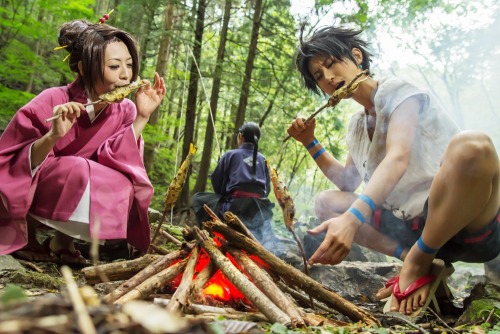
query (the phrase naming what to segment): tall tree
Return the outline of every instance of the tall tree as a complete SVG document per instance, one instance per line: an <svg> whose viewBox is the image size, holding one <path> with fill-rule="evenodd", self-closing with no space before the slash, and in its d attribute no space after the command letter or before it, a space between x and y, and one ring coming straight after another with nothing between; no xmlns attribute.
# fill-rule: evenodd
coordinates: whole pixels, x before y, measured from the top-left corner
<svg viewBox="0 0 500 334"><path fill-rule="evenodd" d="M201 56L203 35L206 6L206 0L199 0L198 3L194 43L192 51L193 59L191 60L187 102L185 120L184 135L182 155L185 159L189 151L190 144L193 143L195 122L197 98L199 77L197 66L200 64ZM182 207L186 206L190 203L189 192L189 180L191 171L188 171L187 179L182 191L181 195L177 204Z"/></svg>
<svg viewBox="0 0 500 334"><path fill-rule="evenodd" d="M220 37L215 68L213 76L213 81L210 102L210 109L207 118L205 137L202 156L198 175L195 186L193 190L194 193L204 191L206 187L212 154L213 149L214 129L216 123L218 103L222 71L222 67L224 60L228 29L231 10L231 0L226 0L225 4L222 27L221 26Z"/></svg>
<svg viewBox="0 0 500 334"><path fill-rule="evenodd" d="M170 52L170 44L172 36L172 28L174 24L175 16L174 17L175 2L171 0L165 5L164 12L164 16L163 27L160 39L157 64L156 65L156 72L163 78L166 76L167 68ZM144 162L146 169L148 172L152 169L155 153L158 143L156 140L152 140L145 144L144 155ZM160 114L160 107L152 113L148 122L150 125L155 126L158 122Z"/></svg>
<svg viewBox="0 0 500 334"><path fill-rule="evenodd" d="M240 128L244 121L245 117L252 76L253 68L256 55L259 32L261 26L261 22L263 10L263 4L262 0L256 0L255 5L253 19L253 23L247 59L245 68L245 72L242 84L239 102L235 120L234 127L236 129ZM237 147L236 138L236 132L233 136L232 145L233 149Z"/></svg>

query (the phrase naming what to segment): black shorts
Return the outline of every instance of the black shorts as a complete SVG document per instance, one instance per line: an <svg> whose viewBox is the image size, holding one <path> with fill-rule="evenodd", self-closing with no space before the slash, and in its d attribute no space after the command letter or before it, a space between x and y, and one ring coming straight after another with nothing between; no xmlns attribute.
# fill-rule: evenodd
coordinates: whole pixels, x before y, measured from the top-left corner
<svg viewBox="0 0 500 334"><path fill-rule="evenodd" d="M482 230L473 233L462 230L448 241L444 246L440 248L436 256L447 263L457 262L458 261L476 263L482 263L494 259L500 252L500 207L498 213L491 223ZM390 210L382 209L377 209L373 215L370 223L375 229L397 241L402 246L406 248L411 248L421 235L425 224L428 208L428 203L426 202L424 208L423 216L416 217L409 220L403 220L396 217Z"/></svg>

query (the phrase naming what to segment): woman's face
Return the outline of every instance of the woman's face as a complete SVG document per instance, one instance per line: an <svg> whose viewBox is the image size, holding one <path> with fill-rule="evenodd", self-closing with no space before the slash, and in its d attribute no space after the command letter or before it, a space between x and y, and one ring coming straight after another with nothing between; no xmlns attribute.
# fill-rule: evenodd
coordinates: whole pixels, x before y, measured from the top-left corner
<svg viewBox="0 0 500 334"><path fill-rule="evenodd" d="M130 84L133 72L133 64L131 56L126 45L122 42L113 42L108 44L105 50L104 61L103 63L104 69L103 83L96 83L95 89L98 96L108 92L117 87L125 86ZM93 97L94 101L97 97Z"/></svg>
<svg viewBox="0 0 500 334"><path fill-rule="evenodd" d="M309 63L308 68L311 74L315 80L319 88L325 93L331 96L336 90L349 83L360 71L357 65L347 58L342 60L336 58L332 56L319 55L312 58ZM353 55L356 57L353 50Z"/></svg>

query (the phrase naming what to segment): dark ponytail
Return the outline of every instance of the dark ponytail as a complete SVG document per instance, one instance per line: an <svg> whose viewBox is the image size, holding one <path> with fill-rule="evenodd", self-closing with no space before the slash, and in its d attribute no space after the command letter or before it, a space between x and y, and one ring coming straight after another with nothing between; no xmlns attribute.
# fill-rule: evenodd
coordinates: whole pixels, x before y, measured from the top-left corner
<svg viewBox="0 0 500 334"><path fill-rule="evenodd" d="M255 179L256 173L257 156L258 150L258 142L262 133L258 124L253 122L245 122L239 130L242 135L244 142L248 142L253 144L253 156L252 175Z"/></svg>

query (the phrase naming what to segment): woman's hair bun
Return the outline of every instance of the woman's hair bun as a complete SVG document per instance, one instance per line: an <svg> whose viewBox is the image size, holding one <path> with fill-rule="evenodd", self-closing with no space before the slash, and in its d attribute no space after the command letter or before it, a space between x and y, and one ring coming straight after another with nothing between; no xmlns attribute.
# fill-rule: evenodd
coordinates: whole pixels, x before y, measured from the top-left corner
<svg viewBox="0 0 500 334"><path fill-rule="evenodd" d="M73 20L62 25L59 31L58 40L59 45L65 47L68 52L71 52L77 40L81 33L87 29L93 24L88 21L84 20Z"/></svg>

